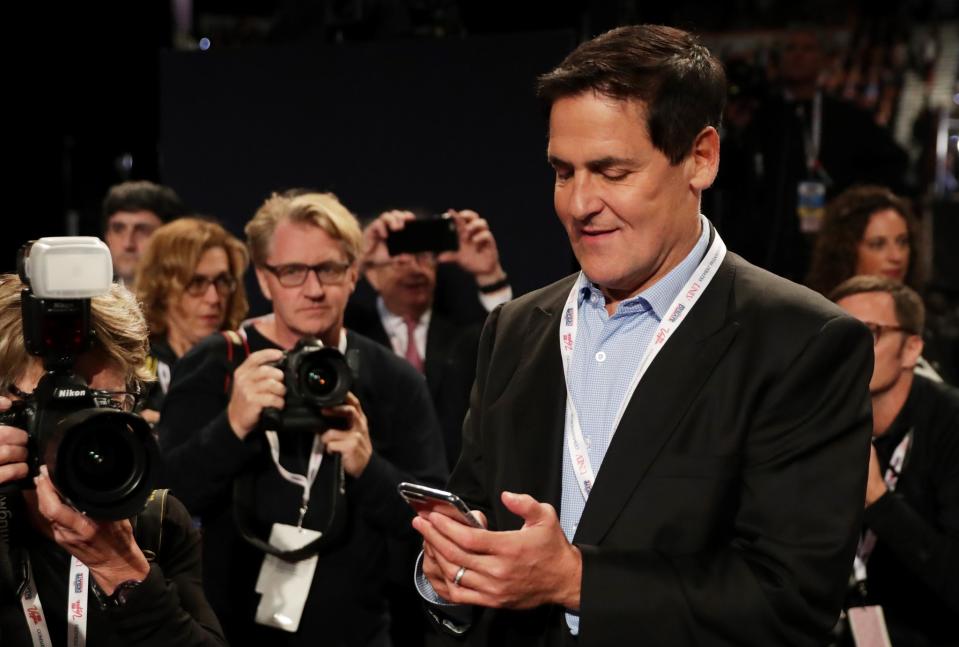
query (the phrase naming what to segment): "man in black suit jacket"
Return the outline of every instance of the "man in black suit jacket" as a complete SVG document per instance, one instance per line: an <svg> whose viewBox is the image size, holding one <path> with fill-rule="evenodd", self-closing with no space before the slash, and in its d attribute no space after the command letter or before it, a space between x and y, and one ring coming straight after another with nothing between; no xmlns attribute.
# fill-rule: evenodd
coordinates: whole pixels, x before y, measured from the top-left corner
<svg viewBox="0 0 959 647"><path fill-rule="evenodd" d="M489 529L475 529L436 512L413 520L425 540L419 591L437 602L429 610L448 628L469 634L475 644L522 645L578 643L585 645L820 645L839 614L862 508L870 427L871 338L862 325L810 291L767 273L726 252L718 233L698 212L701 193L715 179L719 158L718 126L726 87L721 66L693 36L670 27L642 26L616 29L580 46L557 69L541 78L539 91L550 107L549 161L556 171L554 203L584 272L508 303L491 315L484 330L462 454L450 484Z"/></svg>

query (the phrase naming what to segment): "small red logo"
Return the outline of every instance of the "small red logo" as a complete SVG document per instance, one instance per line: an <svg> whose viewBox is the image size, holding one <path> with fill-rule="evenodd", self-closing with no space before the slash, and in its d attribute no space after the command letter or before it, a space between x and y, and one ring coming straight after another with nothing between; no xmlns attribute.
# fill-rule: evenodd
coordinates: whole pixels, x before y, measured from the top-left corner
<svg viewBox="0 0 959 647"><path fill-rule="evenodd" d="M29 617L31 621L35 624L39 624L43 621L41 613L36 609L31 607L27 611Z"/></svg>
<svg viewBox="0 0 959 647"><path fill-rule="evenodd" d="M656 334L655 340L657 344L663 344L666 337L666 329L660 328Z"/></svg>
<svg viewBox="0 0 959 647"><path fill-rule="evenodd" d="M567 350L572 350L573 346L573 339L571 333L564 333L563 338L563 344Z"/></svg>
<svg viewBox="0 0 959 647"><path fill-rule="evenodd" d="M691 299L699 291L701 286L697 281L691 285L690 289L686 293L686 299Z"/></svg>
<svg viewBox="0 0 959 647"><path fill-rule="evenodd" d="M81 601L77 600L70 604L72 614L72 618L75 620L83 618L84 614L84 610Z"/></svg>

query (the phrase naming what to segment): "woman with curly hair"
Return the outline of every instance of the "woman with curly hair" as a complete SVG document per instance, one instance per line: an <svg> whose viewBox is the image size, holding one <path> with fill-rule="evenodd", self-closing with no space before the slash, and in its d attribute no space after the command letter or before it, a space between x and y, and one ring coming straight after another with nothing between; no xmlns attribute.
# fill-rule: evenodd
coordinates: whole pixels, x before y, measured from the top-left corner
<svg viewBox="0 0 959 647"><path fill-rule="evenodd" d="M869 185L849 188L827 205L822 227L815 244L811 265L806 284L826 296L842 282L855 275L881 275L918 289L916 252L917 223L909 203L884 187Z"/></svg>
<svg viewBox="0 0 959 647"><path fill-rule="evenodd" d="M147 399L144 417L154 423L169 384L173 363L203 337L221 330L236 329L249 309L242 278L248 264L248 254L244 244L218 224L209 220L191 217L178 219L157 229L150 240L138 268L135 285L150 329L151 362L158 379Z"/></svg>

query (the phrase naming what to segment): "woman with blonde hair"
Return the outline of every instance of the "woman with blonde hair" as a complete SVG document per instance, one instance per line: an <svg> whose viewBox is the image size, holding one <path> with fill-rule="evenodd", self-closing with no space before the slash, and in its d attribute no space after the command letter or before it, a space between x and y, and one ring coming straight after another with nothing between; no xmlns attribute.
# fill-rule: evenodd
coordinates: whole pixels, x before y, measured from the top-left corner
<svg viewBox="0 0 959 647"><path fill-rule="evenodd" d="M202 338L217 331L237 328L249 308L242 279L248 263L248 255L244 244L218 224L208 219L190 217L176 220L157 229L151 238L138 268L135 285L150 329L151 363L158 379L146 401L145 418L154 422L168 387L173 366L177 360Z"/></svg>

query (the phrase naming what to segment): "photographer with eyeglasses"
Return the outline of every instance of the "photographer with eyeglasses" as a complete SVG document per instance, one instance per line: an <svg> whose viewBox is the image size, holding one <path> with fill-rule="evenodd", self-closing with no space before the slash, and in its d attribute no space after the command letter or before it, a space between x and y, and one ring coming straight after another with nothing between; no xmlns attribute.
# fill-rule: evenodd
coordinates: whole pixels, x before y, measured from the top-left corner
<svg viewBox="0 0 959 647"><path fill-rule="evenodd" d="M146 363L148 350L146 323L132 294L115 283L108 293L90 299L89 322L94 334L91 348L78 354L69 369L59 374L71 376L74 389L59 388L53 409L45 409L52 399L44 399L42 380L53 374L45 370L47 360L34 355L24 331L24 283L15 275L0 275L0 466L0 643L5 647L70 646L212 647L226 645L220 626L201 590L200 537L181 502L162 491L141 490L142 496L128 506L120 499L110 502L117 475L128 490L132 472L124 450L135 448L138 441L118 442L128 429L108 426L110 418L130 420L108 410L130 414L136 407L142 384L151 379ZM89 398L92 409L80 409L49 426L43 416L58 416L69 398ZM24 408L32 410L25 423L11 423ZM99 505L112 506L111 511L91 509ZM43 321L53 330L58 322Z"/></svg>
<svg viewBox="0 0 959 647"><path fill-rule="evenodd" d="M423 376L387 349L343 327L344 308L356 284L362 234L356 219L332 194L297 192L271 195L246 226L247 243L260 288L273 307L273 313L250 322L237 331L204 339L180 359L158 425L162 454L171 473L169 484L201 520L204 528L204 585L231 641L244 644L293 645L390 645L388 612L384 592L388 567L387 544L392 540L416 544L411 527L412 512L395 489L402 480L441 485L446 477L442 439Z"/></svg>
<svg viewBox="0 0 959 647"><path fill-rule="evenodd" d="M169 388L173 367L177 360L201 339L217 331L235 329L247 313L248 305L242 278L248 264L248 255L243 243L218 224L206 219L191 217L178 219L157 229L149 241L137 270L136 293L142 304L150 330L151 356L149 366L157 379L150 389L141 413L151 424L157 422L164 398Z"/></svg>

